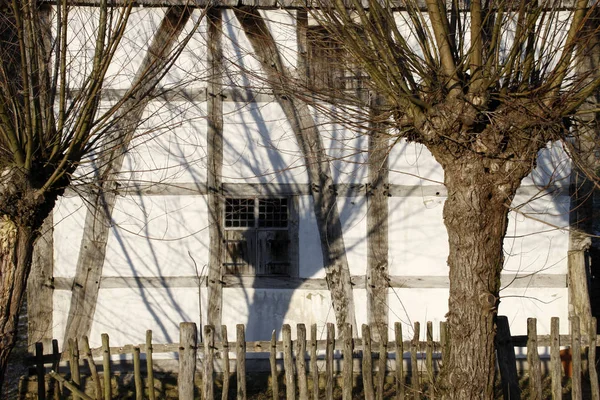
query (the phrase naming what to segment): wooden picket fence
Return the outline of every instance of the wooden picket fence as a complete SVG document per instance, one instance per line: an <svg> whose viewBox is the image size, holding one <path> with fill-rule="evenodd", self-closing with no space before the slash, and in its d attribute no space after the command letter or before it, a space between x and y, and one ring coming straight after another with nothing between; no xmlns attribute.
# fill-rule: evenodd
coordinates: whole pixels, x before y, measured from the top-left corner
<svg viewBox="0 0 600 400"><path fill-rule="evenodd" d="M414 323L414 334L412 340L402 341L402 324L394 324L394 341L388 341L387 328L380 330L363 324L360 338L353 338L350 325L346 327L337 340L334 324L327 324L325 340L318 340L316 324L311 326L309 340L305 325L297 325L297 339L292 341L291 326L283 325L282 340L278 342L274 331L270 341L245 342L245 325L236 325L236 342L229 342L226 326L221 329L222 341L215 340L215 328L209 325L204 327L203 342L199 342L195 323L180 324L180 343L168 344L152 344L152 332L148 330L145 344L110 347L108 334L102 334L102 347L90 349L87 337L80 343L70 339L67 349L61 354L54 340L52 354L44 355L42 345L37 343L36 354L31 360L38 376L38 399L45 399L48 392L47 383L55 388L53 398L60 398L70 391L73 399L113 399L116 395L111 384L111 355L128 355L132 357L136 399L156 399L153 353L178 353L178 399L194 399L194 376L199 372L202 376L202 399L215 399L215 362L220 362L222 378L221 398L225 400L230 396L230 380L234 379L229 363L235 364L236 399L246 399L246 354L251 353L269 353L270 375L270 388L274 400L282 399L335 398L352 399L355 380L358 373L362 379L361 396L368 400L390 398L389 387L384 397L385 376L394 380L393 399L434 398L436 378L448 344L445 323L440 323L440 341L433 341L433 325L428 321L425 340L420 340L420 323ZM550 348L550 359L546 361L551 382L551 395L553 399L562 399L564 368L570 377L571 399L582 399L582 377L590 381L585 396L595 400L600 399L596 366L596 319L581 334L579 318L575 317L570 320L570 335L559 335L559 318L551 318L551 335L537 335L535 319L528 319L528 335L511 337L507 317L498 317L498 330L496 346L499 371L504 399L521 399L514 347L527 347L529 399L544 399L542 383L544 376L538 348ZM86 393L79 387L82 381L81 370L84 361L87 365L94 391ZM278 356L282 354L285 394L281 393L279 385ZM58 373L60 360L68 364L70 372L68 379ZM571 360L561 362L560 347L570 347ZM333 391L336 378L341 381L341 394ZM145 354L146 376L142 375L141 354ZM102 375L98 370L95 359L102 359ZM362 364L355 372L353 361L358 358ZM198 358L202 361L201 372L196 370ZM354 360L341 363L341 368L336 368L341 354L341 360ZM319 377L324 375L325 385L319 385ZM235 360L230 360L230 353L235 353ZM46 371L46 364L52 364L50 371Z"/></svg>

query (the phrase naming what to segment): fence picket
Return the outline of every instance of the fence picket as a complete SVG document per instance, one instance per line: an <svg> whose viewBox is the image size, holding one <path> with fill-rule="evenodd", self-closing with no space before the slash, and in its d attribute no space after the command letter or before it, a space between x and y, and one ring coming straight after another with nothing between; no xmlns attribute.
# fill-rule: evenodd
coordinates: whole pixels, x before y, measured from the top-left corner
<svg viewBox="0 0 600 400"><path fill-rule="evenodd" d="M296 391L295 384L294 366L292 350L291 329L290 324L284 324L282 329L283 343L283 350L284 364L286 383L286 398L289 400L294 400Z"/></svg>
<svg viewBox="0 0 600 400"><path fill-rule="evenodd" d="M541 367L540 359L538 354L537 331L537 322L535 318L528 318L527 323L528 340L527 345L527 357L529 368L529 398L532 400L542 400L542 390Z"/></svg>
<svg viewBox="0 0 600 400"><path fill-rule="evenodd" d="M571 382L572 380L571 400L582 400L582 391L581 372L582 372L581 341L580 320L578 316L572 316L570 320L570 325L572 360L572 375Z"/></svg>
<svg viewBox="0 0 600 400"><path fill-rule="evenodd" d="M277 353L276 344L277 343L276 338L276 332L274 329L272 332L270 350L270 354L269 361L270 359L271 379L271 384L273 400L279 400L279 387L277 365L276 357Z"/></svg>
<svg viewBox="0 0 600 400"><path fill-rule="evenodd" d="M516 367L516 360L509 323L507 317L503 316L497 316L497 330L496 341L497 357L501 379L503 395L505 399L520 400L520 391Z"/></svg>
<svg viewBox="0 0 600 400"><path fill-rule="evenodd" d="M79 354L78 343L77 339L70 338L68 339L69 357L69 361L71 376L71 380L76 388L80 388L81 381L80 377L79 360ZM76 392L72 392L72 396L73 400L78 400L81 398Z"/></svg>
<svg viewBox="0 0 600 400"><path fill-rule="evenodd" d="M426 365L428 377L428 382L429 398L432 400L435 398L434 387L435 379L434 375L433 356L434 345L433 342L433 327L432 322L428 321L426 327L426 337L427 341L426 348Z"/></svg>
<svg viewBox="0 0 600 400"><path fill-rule="evenodd" d="M299 400L308 400L308 392L306 372L306 328L304 324L298 324L297 327L296 366L298 380L299 394Z"/></svg>
<svg viewBox="0 0 600 400"><path fill-rule="evenodd" d="M378 365L376 379L376 398L379 400L383 400L384 396L384 388L386 372L387 360L387 351L388 333L388 329L387 325L383 325L378 327L380 340L379 345L379 352Z"/></svg>
<svg viewBox="0 0 600 400"><path fill-rule="evenodd" d="M414 333L410 348L411 356L411 375L412 397L416 400L420 399L421 388L420 385L420 380L418 368L418 361L417 356L419 343L420 331L420 323L415 321L414 326Z"/></svg>
<svg viewBox="0 0 600 400"><path fill-rule="evenodd" d="M197 335L196 323L180 323L180 338L179 361L178 390L180 400L193 400L194 396L194 379L196 367Z"/></svg>
<svg viewBox="0 0 600 400"><path fill-rule="evenodd" d="M335 335L335 326L331 323L327 323L326 342L326 381L325 396L327 400L333 400L333 367L334 357Z"/></svg>
<svg viewBox="0 0 600 400"><path fill-rule="evenodd" d="M236 327L236 353L237 387L237 400L246 400L246 372L245 368L246 354L245 329L244 324L237 324Z"/></svg>
<svg viewBox="0 0 600 400"><path fill-rule="evenodd" d="M36 369L37 379L37 386L38 400L46 400L45 379L45 370L43 360L43 343L39 342L35 344Z"/></svg>
<svg viewBox="0 0 600 400"><path fill-rule="evenodd" d="M203 384L204 400L214 400L214 366L213 362L214 358L214 348L215 328L211 325L205 325L204 330L204 369Z"/></svg>
<svg viewBox="0 0 600 400"><path fill-rule="evenodd" d="M562 399L562 388L561 384L562 376L562 369L560 357L560 346L559 323L559 319L556 317L551 317L551 369L552 391L552 396L553 400L557 400Z"/></svg>
<svg viewBox="0 0 600 400"><path fill-rule="evenodd" d="M223 375L222 396L222 400L227 400L229 392L230 373L229 358L229 347L227 329L227 325L222 325L221 329L222 341L222 352L221 356L223 361Z"/></svg>
<svg viewBox="0 0 600 400"><path fill-rule="evenodd" d="M403 357L404 349L403 345L402 328L401 324L397 321L394 325L395 331L395 350L396 372L395 382L396 384L396 400L404 400L404 372Z"/></svg>
<svg viewBox="0 0 600 400"><path fill-rule="evenodd" d="M363 324L362 327L362 342L363 346L362 367L363 386L364 396L365 400L374 400L373 379L372 356L372 348L370 328L369 325Z"/></svg>
<svg viewBox="0 0 600 400"><path fill-rule="evenodd" d="M352 325L348 323L344 325L343 340L343 362L342 366L343 368L342 372L343 376L342 382L342 395L344 400L352 400L353 374L353 348Z"/></svg>
<svg viewBox="0 0 600 400"><path fill-rule="evenodd" d="M110 400L112 397L111 373L110 362L110 353L109 338L108 334L104 333L101 336L102 340L103 362L103 376L104 386L103 391L105 400Z"/></svg>
<svg viewBox="0 0 600 400"><path fill-rule="evenodd" d="M149 400L155 400L154 378L153 365L153 356L152 335L152 331L147 329L146 334L146 354L147 376L147 384L148 394Z"/></svg>
<svg viewBox="0 0 600 400"><path fill-rule="evenodd" d="M313 400L319 400L319 378L317 362L317 325L312 323L311 328L310 355L310 370L313 383Z"/></svg>
<svg viewBox="0 0 600 400"><path fill-rule="evenodd" d="M141 373L140 362L140 349L137 345L134 349L133 357L134 371L134 380L135 386L136 400L143 400L143 385Z"/></svg>

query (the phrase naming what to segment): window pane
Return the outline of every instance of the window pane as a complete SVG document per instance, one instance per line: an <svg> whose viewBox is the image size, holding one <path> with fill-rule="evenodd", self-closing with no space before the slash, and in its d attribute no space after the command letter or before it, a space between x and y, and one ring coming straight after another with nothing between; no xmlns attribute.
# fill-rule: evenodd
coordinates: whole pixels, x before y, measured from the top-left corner
<svg viewBox="0 0 600 400"><path fill-rule="evenodd" d="M259 227L274 228L286 228L288 224L288 199L284 198L282 199L259 199Z"/></svg>
<svg viewBox="0 0 600 400"><path fill-rule="evenodd" d="M225 227L237 228L250 227L254 227L254 199L237 199L227 198L225 206Z"/></svg>

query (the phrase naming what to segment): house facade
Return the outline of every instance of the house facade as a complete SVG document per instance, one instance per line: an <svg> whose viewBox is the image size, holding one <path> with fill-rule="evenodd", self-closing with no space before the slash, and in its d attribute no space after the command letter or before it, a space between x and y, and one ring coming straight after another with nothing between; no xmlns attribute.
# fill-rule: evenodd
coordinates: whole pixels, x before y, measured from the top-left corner
<svg viewBox="0 0 600 400"><path fill-rule="evenodd" d="M261 56L234 8L196 9L180 36L195 30L191 39L145 109L119 169L111 176L118 182L112 198L95 189L95 170L107 167L92 159L78 170L83 183L65 194L48 222L33 267L43 278L29 287L30 338L34 341L88 335L92 346L100 346L100 333L109 333L112 346L144 342L146 329L153 329L155 342L178 342L179 322L225 325L234 333L236 324L246 324L246 340L267 340L285 324L317 324L320 333L327 322L336 321L326 273L325 242L343 249L349 276L356 325L402 322L404 335L411 338L413 322L443 321L448 310L448 239L442 215L446 193L442 169L424 146L401 140L392 132L379 133L333 120L337 107L313 101L301 125L308 123L316 133L322 158L315 161L328 176L329 187L315 187L314 172L296 132L300 123L289 116L290 104L283 103L261 61ZM499 314L508 316L513 334L525 334L527 317L538 317L538 334L550 333L550 316L560 317L565 333L571 305L569 290L570 250L571 164L560 144L550 143L540 152L536 168L524 181L511 206L510 221L505 242L505 258ZM282 65L295 75L307 70L307 80L344 89L357 80L322 60L323 54L334 54L331 48L320 49L305 38L320 32L306 12L291 6L261 3L259 14L276 43ZM137 7L103 94L105 103L117 100L141 64L167 8ZM315 212L326 190L342 234L321 225ZM74 71L85 66L85 40L73 43ZM73 33L85 25L83 17L72 26ZM81 16L94 12L93 7L81 7Z"/></svg>

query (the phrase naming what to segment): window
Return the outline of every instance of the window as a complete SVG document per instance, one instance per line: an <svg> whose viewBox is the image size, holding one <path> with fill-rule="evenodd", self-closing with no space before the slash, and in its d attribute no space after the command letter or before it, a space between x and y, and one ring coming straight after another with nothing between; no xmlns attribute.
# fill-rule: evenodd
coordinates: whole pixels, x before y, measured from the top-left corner
<svg viewBox="0 0 600 400"><path fill-rule="evenodd" d="M225 255L224 260L225 274L242 275L266 275L289 276L294 275L297 257L297 224L293 215L295 215L292 198L226 198L224 210L225 246Z"/></svg>

